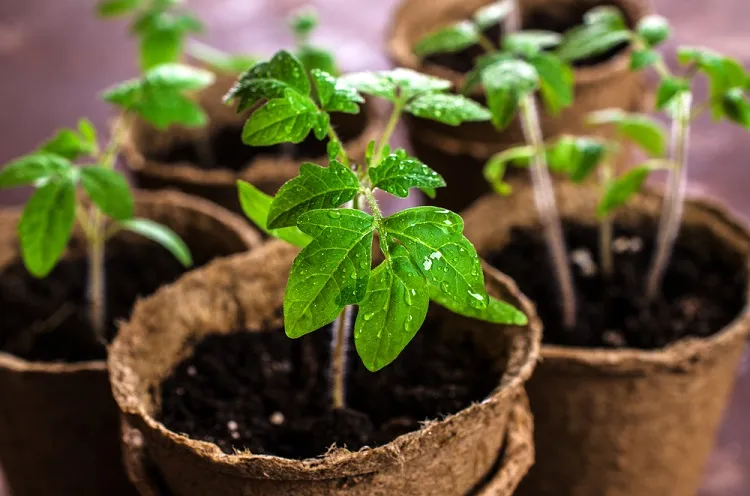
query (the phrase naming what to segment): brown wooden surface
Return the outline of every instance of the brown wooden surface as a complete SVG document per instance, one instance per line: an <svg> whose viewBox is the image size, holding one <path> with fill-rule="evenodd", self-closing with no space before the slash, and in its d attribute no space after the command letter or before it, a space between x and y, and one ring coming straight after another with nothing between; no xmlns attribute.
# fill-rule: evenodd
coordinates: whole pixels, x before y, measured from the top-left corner
<svg viewBox="0 0 750 496"><path fill-rule="evenodd" d="M93 0L0 0L0 109L3 115L0 130L0 164L31 149L60 126L72 125L79 117L88 116L100 127L106 125L112 110L95 98L98 92L112 84L132 76L136 69L134 46L127 38L124 23L98 22L92 16ZM308 2L318 6L322 27L315 36L317 42L334 50L347 71L389 67L381 48L383 33L396 0L317 0L310 2L287 0L187 0L188 4L200 13L210 28L206 40L218 47L266 55L291 42L284 19L291 10ZM746 162L750 156L750 136L737 128L726 125L713 125L705 118L694 127L690 161L691 192L720 198L746 218L750 218L750 197L747 193L750 175ZM747 0L715 0L708 2L677 0L655 0L657 9L672 20L677 33L666 49L671 53L677 43L705 45L741 58L746 67L750 66L750 17ZM750 496L750 353L746 353L731 405L719 436L717 448L708 467L701 496ZM15 204L25 193L3 191L0 195L0 204Z"/></svg>

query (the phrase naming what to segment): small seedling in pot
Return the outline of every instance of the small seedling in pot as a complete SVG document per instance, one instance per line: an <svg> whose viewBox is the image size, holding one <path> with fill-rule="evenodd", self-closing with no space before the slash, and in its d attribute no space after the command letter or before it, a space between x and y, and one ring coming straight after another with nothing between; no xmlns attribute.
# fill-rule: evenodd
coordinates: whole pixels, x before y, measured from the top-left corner
<svg viewBox="0 0 750 496"><path fill-rule="evenodd" d="M655 48L666 40L671 32L667 20L659 16L649 16L640 21L634 30L628 30L622 17L616 12L609 13L611 31L632 44L631 68L635 70L653 68L660 79L656 95L656 105L659 110L666 110L671 119L671 137L669 147L669 162L667 186L657 236L655 252L647 275L645 292L648 300L652 301L658 296L680 227L687 181L689 137L691 124L704 113L709 110L715 120L725 119L750 129L750 100L748 96L748 72L735 60L706 48L698 47L679 47L677 51L677 62L681 70L673 74ZM705 101L696 104L693 86L698 75L704 75L709 81L709 94ZM602 113L596 119L601 122L611 122L622 127L625 114L616 112ZM630 176L637 179L641 174L644 178L648 171L636 169ZM620 194L626 199L629 195L626 187ZM619 194L615 188L613 196Z"/></svg>
<svg viewBox="0 0 750 496"><path fill-rule="evenodd" d="M516 31L518 7L514 1L504 0L479 9L471 19L442 29L424 38L415 48L416 55L423 56L443 52L457 52L477 43L486 52L475 60L475 67L467 76L463 91L467 94L481 84L484 88L493 123L498 130L504 130L518 116L525 139L532 154L529 170L535 194L535 202L541 219L561 298L564 327L571 328L576 325L576 298L565 243L546 156L544 139L535 94L539 92L549 113L555 115L573 103L573 71L569 63L592 55L593 48L572 53L569 48L570 38L576 36L577 28L564 35L547 31ZM586 16L583 30L588 34L601 31L601 26L608 22L609 9L595 9ZM504 21L505 33L497 44L483 33L486 27ZM494 184L503 185L502 181L493 180Z"/></svg>
<svg viewBox="0 0 750 496"><path fill-rule="evenodd" d="M251 146L264 146L285 142L300 143L311 131L319 140L328 139L329 165L302 164L299 176L287 182L272 199L247 183L239 182L240 200L248 216L269 233L303 247L292 265L284 299L285 330L294 339L333 323L331 370L331 395L333 408L345 407L346 352L354 306L359 306L354 326L354 338L357 351L368 370L375 371L393 362L424 323L430 299L460 314L501 323L524 324L527 318L511 305L487 296L480 261L472 244L462 235L463 221L456 213L433 207L410 208L385 217L374 194L377 189L404 199L414 187L433 195L434 189L445 185L443 179L429 167L401 150L391 150L388 142L403 112L449 124L490 119L486 109L464 97L447 92L451 83L403 69L381 72L351 74L340 78L315 68L308 73L299 59L284 50L243 75L228 96L243 110L263 102L246 123L242 139ZM330 112L358 113L364 100L359 92L392 102L392 115L378 142L370 142L364 163L356 163L348 156L330 120ZM383 261L373 270L373 243L376 238Z"/></svg>
<svg viewBox="0 0 750 496"><path fill-rule="evenodd" d="M182 240L170 229L150 220L134 217L134 201L132 193L124 177L114 169L121 143L123 126L116 128L109 143L103 148L99 147L95 127L83 118L76 129L63 129L37 150L10 163L0 171L0 189L31 185L37 188L24 207L18 227L18 234L23 262L31 274L38 278L45 278L58 263L70 240L74 228L77 224L85 236L89 266L88 270L89 318L94 340L104 343L106 330L105 273L105 243L121 230L134 232L164 246L186 267L192 264L190 252ZM187 67L166 65L147 72L142 79L129 81L106 92L103 99L121 107L127 115L138 115L161 128L175 122L197 125L205 118L182 92L198 89L211 82L211 74ZM80 186L88 200L77 193Z"/></svg>

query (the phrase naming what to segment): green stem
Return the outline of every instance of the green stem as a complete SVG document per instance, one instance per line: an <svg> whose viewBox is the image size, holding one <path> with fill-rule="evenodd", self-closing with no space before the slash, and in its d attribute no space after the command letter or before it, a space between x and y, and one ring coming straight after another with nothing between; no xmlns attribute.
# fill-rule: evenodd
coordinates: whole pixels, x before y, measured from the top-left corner
<svg viewBox="0 0 750 496"><path fill-rule="evenodd" d="M377 148L373 156L372 163L373 166L378 166L382 158L382 153L385 147L389 142L394 132L401 117L405 103L400 100L395 103L389 119L377 146Z"/></svg>
<svg viewBox="0 0 750 496"><path fill-rule="evenodd" d="M530 94L523 98L520 105L521 110L520 119L526 142L534 148L534 155L530 170L535 201L550 254L553 268L562 302L563 323L565 328L572 329L576 323L576 302L572 276L570 268L552 181L547 165L543 137L534 95Z"/></svg>
<svg viewBox="0 0 750 496"><path fill-rule="evenodd" d="M109 169L114 169L119 151L127 129L132 118L131 114L126 113L118 120L116 125L112 132L112 136L108 145L104 151L100 156L100 165Z"/></svg>
<svg viewBox="0 0 750 496"><path fill-rule="evenodd" d="M482 49L487 53L493 53L497 51L496 47L490 38L481 33L480 32L477 42Z"/></svg>
<svg viewBox="0 0 750 496"><path fill-rule="evenodd" d="M677 97L677 103L674 118L672 124L672 133L670 155L672 166L670 172L658 229L656 250L648 274L646 286L646 296L649 301L654 301L661 287L666 267L670 259L679 230L683 211L687 180L687 155L689 142L692 102L692 93L686 92Z"/></svg>
<svg viewBox="0 0 750 496"><path fill-rule="evenodd" d="M105 283L105 242L101 239L94 239L89 244L88 256L89 260L88 279L89 319L96 338L101 342L105 342L105 321L106 311L105 296L106 292Z"/></svg>

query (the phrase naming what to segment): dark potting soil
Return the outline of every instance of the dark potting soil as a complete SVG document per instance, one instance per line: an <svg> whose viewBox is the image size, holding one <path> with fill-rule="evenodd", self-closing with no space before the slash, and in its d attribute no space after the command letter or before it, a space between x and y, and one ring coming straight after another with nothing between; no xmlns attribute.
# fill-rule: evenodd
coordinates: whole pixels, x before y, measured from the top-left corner
<svg viewBox="0 0 750 496"><path fill-rule="evenodd" d="M564 10L565 16L560 15L560 8L553 13L543 8L539 8L528 12L524 17L522 30L540 30L563 33L583 23L584 15L593 7L603 5L617 5L617 2L580 2ZM467 73L473 69L475 59L487 52L478 45L474 45L459 52L431 55L425 58L427 62L449 68L460 73ZM627 48L627 43L622 43L604 53L584 59L578 60L573 63L573 67L588 67L603 63L613 58ZM503 30L501 24L496 24L487 28L483 33L496 44L503 37Z"/></svg>
<svg viewBox="0 0 750 496"><path fill-rule="evenodd" d="M239 171L248 166L252 160L260 157L298 159L313 159L326 155L327 139L321 142L311 133L305 140L298 144L284 144L265 147L252 147L244 144L242 140L242 126L231 127L227 126L214 133L210 138L209 146L213 160L201 159L197 143L192 141L178 141L170 148L159 153L152 153L148 158L153 160L169 163L187 162L208 170L223 169ZM358 137L364 130L366 118L363 110L361 115L353 115L337 114L331 118L341 140L345 143Z"/></svg>
<svg viewBox="0 0 750 496"><path fill-rule="evenodd" d="M86 286L87 260L82 256L63 259L45 279L34 279L19 260L6 266L0 274L0 349L29 360L51 362L76 362L106 358L105 348L96 340L88 319ZM152 242L126 242L117 237L107 243L106 262L107 284L106 290L107 312L106 340L111 341L115 336L118 322L129 317L136 299L150 295L162 285L175 281L186 270L166 249ZM199 251L193 250L194 260L198 266L208 261Z"/></svg>
<svg viewBox="0 0 750 496"><path fill-rule="evenodd" d="M748 281L742 257L720 246L708 229L683 227L665 276L660 297L650 304L645 297L645 279L654 249L656 227L651 223L645 223L634 230L616 229L614 247L614 276L608 283L599 269L598 228L566 222L564 229L571 260L578 301L577 328L568 331L562 324L558 293L545 244L539 230L517 229L512 232L510 243L503 250L490 255L488 261L517 282L522 292L535 302L544 326L543 342L550 344L590 347L651 349L660 348L688 336L707 337L719 331L732 321L742 310Z"/></svg>
<svg viewBox="0 0 750 496"><path fill-rule="evenodd" d="M385 444L402 434L420 429L420 422L458 412L472 403L485 399L497 384L499 378L491 361L467 339L448 343L430 335L432 330L427 323L397 360L377 373L367 371L352 349L349 354L349 373L347 383L347 409L331 410L328 387L330 328L324 328L297 340L288 339L282 329L209 336L198 344L190 358L180 364L161 386L161 420L170 430L186 434L192 438L215 443L228 455L237 450L300 459L321 456L334 444L355 451L365 446L373 447Z"/></svg>

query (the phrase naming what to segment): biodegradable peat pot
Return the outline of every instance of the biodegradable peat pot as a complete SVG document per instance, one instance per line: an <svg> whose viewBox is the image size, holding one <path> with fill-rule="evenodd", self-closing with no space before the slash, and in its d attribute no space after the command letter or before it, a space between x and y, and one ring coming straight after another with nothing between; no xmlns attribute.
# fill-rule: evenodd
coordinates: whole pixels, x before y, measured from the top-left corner
<svg viewBox="0 0 750 496"><path fill-rule="evenodd" d="M535 423L536 463L518 491L521 495L612 496L692 496L698 491L704 467L733 384L750 325L747 301L748 258L750 242L746 228L722 208L701 199L686 202L681 234L665 280L664 295L681 306L671 312L697 316L703 333L704 315L719 313L729 316L724 325L708 328L708 336L683 338L665 345L655 341L646 349L600 345L583 347L542 344L542 360L527 387ZM487 259L501 267L508 262L500 253L539 225L529 189L507 198L485 196L465 213L467 235ZM562 218L595 229L596 191L563 184L557 191ZM646 191L616 213L616 228L654 230L663 197ZM545 301L557 301L544 246L537 250L526 245L527 273L540 272L547 280L548 296L535 298L545 326L545 343L551 339L547 329L559 324L546 317ZM698 272L701 279L715 279L710 287L718 301L694 300L684 295L700 294L700 290L688 287L683 274ZM631 252L615 254L615 266L642 251L647 261L651 254L651 241L638 242L632 237L620 237L618 243ZM634 334L614 335L614 344L625 339L652 339L637 332L643 321L633 320ZM607 310L598 305L605 318L624 311L629 302L621 301ZM532 291L528 284L533 275L521 280L519 267L514 274L522 290ZM584 245L572 240L571 224L567 224L568 246L577 249ZM633 286L640 289L644 272L632 274ZM579 294L582 284L581 269L575 271ZM606 340L602 324L596 331ZM579 320L583 303L579 295ZM695 331L687 326L681 332Z"/></svg>
<svg viewBox="0 0 750 496"><path fill-rule="evenodd" d="M518 118L504 132L497 132L490 122L469 122L455 127L407 115L406 122L411 141L418 156L442 175L453 189L449 195L438 195L436 203L454 210L462 210L490 189L482 174L482 166L492 154L525 142ZM440 28L471 17L475 10L495 0L404 0L396 12L386 46L394 65L450 80L457 89L462 87L474 57L483 53L476 46L454 55L433 56L422 59L414 54L414 47L426 35ZM641 110L647 103L645 81L642 74L630 71L630 48L623 46L604 57L586 61L575 68L574 104L555 117L542 112L541 123L544 135L548 139L563 134L592 134L595 130L585 124L585 116L595 110L612 107L634 111ZM598 5L615 5L623 11L629 24L633 26L650 11L647 0L519 0L524 28L549 30L562 32L581 23L585 12ZM470 96L486 105L484 91L480 86ZM488 32L492 39L497 39L499 31L497 25ZM605 128L596 132L610 134Z"/></svg>
<svg viewBox="0 0 750 496"><path fill-rule="evenodd" d="M143 120L133 119L128 122L122 152L127 167L135 177L138 186L145 189L173 188L208 199L234 212L241 212L236 187L237 179L248 181L267 194L274 194L284 183L298 174L299 165L304 162L327 163L326 142L317 140L312 134L302 144L252 148L244 144L241 138L242 129L250 112L236 113L235 107L223 104L223 97L229 90L237 77L219 74L214 84L198 94L197 99L209 118L208 128L193 129L174 125L165 131L158 130ZM332 113L332 121L345 145L349 158L362 159L369 141L376 138L382 126L379 113L369 98L358 115Z"/></svg>
<svg viewBox="0 0 750 496"><path fill-rule="evenodd" d="M60 495L65 496L104 495L111 496L136 494L126 478L119 452L119 415L111 393L104 358L83 360L78 355L76 363L33 360L41 350L26 350L24 355L10 354L8 347L24 346L23 340L13 340L14 330L32 328L40 332L44 326L73 327L84 318L83 311L74 306L72 312L55 311L51 316L38 313L50 301L65 310L71 301L83 300L82 280L78 290L68 290L64 273L77 275L85 264L73 265L83 245L74 239L73 247L50 277L35 284L30 282L19 260L16 233L19 212L6 210L0 212L0 394L3 406L0 410L0 459L14 496ZM192 248L196 262L204 262L213 257L245 251L260 244L259 235L241 218L204 200L173 192L138 192L136 196L136 214L165 223L183 237ZM130 234L116 236L109 244L137 252L150 242ZM75 339L75 333L54 339L55 332L47 330L47 346L63 346L63 338ZM116 274L139 273L137 266L124 265L116 270ZM149 285L158 283L152 275L138 277ZM129 282L109 280L111 288ZM109 294L121 294L123 290L113 289Z"/></svg>
<svg viewBox="0 0 750 496"><path fill-rule="evenodd" d="M490 396L446 417L428 422L382 446L351 451L344 448L330 449L316 458L294 459L219 448L215 443L196 440L167 428L160 420L166 382L182 367L183 360L193 358L204 343L239 336L244 340L262 338L261 329L277 329L284 341L280 310L289 269L298 249L281 242L272 242L249 254L226 258L190 274L146 300L139 303L130 321L123 326L110 352L109 366L114 395L127 423L140 432L147 457L153 466L152 477L162 481L163 493L178 496L203 495L309 495L320 494L375 495L464 495L495 473L504 474L497 495L510 495L533 457L529 442L511 441L515 429L512 414L523 401L523 385L535 366L541 330L533 309L510 280L488 267L486 275L489 290L496 296L507 298L528 314L530 325L523 327L490 326L442 312L427 319L441 319L432 339L462 339L473 347L481 345L489 363L487 374L496 368L500 378L492 383ZM279 362L265 354L241 358L241 371L259 362L273 363L288 371L291 355ZM508 466L495 467L507 437ZM203 380L211 370L188 370L187 374ZM243 394L251 399L266 393L252 387ZM299 361L310 355L303 343ZM234 423L210 417L206 422ZM297 394L298 388L290 386L288 395ZM246 400L231 395L229 402ZM273 416L295 415L277 411ZM232 333L245 328L248 332Z"/></svg>

